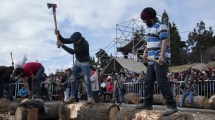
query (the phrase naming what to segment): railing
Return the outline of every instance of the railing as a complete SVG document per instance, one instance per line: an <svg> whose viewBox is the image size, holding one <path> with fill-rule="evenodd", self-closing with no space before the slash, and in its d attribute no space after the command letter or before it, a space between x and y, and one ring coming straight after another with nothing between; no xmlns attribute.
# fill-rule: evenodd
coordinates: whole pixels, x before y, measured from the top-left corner
<svg viewBox="0 0 215 120"><path fill-rule="evenodd" d="M208 98L210 98L214 93L215 95L215 80L206 80L204 81L199 81L198 84L197 91L197 95L204 96ZM141 99L143 99L144 88L144 84L146 83L124 83L124 87L126 91L126 93L137 93L139 94ZM181 84L185 82L183 81L177 81L177 82L179 85L173 89L173 88L172 86L172 91L176 92L174 93L175 95L179 95L183 93L182 89L180 87ZM156 81L154 85L154 90L155 94L160 94L160 91Z"/></svg>
<svg viewBox="0 0 215 120"><path fill-rule="evenodd" d="M47 92L47 95L49 95L45 97L57 97L62 96L63 93L61 89L56 89L58 88L57 85L58 84L52 83L53 84L43 83L43 85L47 84L48 86L45 90L44 87L42 92L44 92L42 93ZM16 98L18 95L19 90L21 89L24 84L22 83L11 83L10 86L10 90L11 88L10 93L13 97L14 98Z"/></svg>
<svg viewBox="0 0 215 120"><path fill-rule="evenodd" d="M198 84L197 91L197 95L206 96L208 98L214 94L215 94L215 80L207 80L203 81L199 81ZM128 93L138 93L141 99L143 99L144 89L144 84L146 83L124 83L125 92ZM51 84L45 83L43 84L48 84L47 90L49 98L50 97L59 97L63 95L63 91L56 85L58 84L53 83ZM16 98L18 96L18 92L23 84L24 83L12 83L10 89L11 87L11 93L14 98ZM179 95L183 93L181 88L179 86L185 81L178 81L176 82L180 85L174 89L172 87L172 91L176 92L173 94L178 95ZM158 86L156 82L155 82L154 86L154 90L155 94L160 94L160 91Z"/></svg>

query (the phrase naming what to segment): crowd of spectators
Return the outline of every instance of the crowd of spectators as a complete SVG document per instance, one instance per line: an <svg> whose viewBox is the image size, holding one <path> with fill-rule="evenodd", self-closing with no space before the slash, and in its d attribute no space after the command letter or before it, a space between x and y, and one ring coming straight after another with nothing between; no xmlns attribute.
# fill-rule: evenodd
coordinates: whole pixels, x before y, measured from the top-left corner
<svg viewBox="0 0 215 120"><path fill-rule="evenodd" d="M130 73L122 69L121 69L119 73L115 73L111 75L107 76L101 76L99 72L95 69L91 69L91 82L92 86L93 96L96 102L118 102L120 103L124 101L122 97L124 93L128 92L132 92L131 88L126 87L126 82L127 84L131 83L144 84L145 78L145 72L143 71L138 74L134 73ZM183 70L179 72L169 72L167 76L168 76L171 84L174 97L179 94L183 95L180 104L181 108L187 95L190 97L189 101L192 105L192 99L194 95L197 95L198 91L198 82L201 82L209 80L215 80L215 68L209 68L205 70L190 69L188 70ZM43 93L43 97L49 100L62 100L66 101L68 99L70 92L71 82L69 79L72 74L72 70L69 68L62 72L57 72L48 76L44 73L44 79L42 83ZM76 101L82 100L86 100L86 83L81 72L78 78L77 90ZM143 97L144 90L141 88L137 88L138 94ZM20 96L22 96L20 90Z"/></svg>

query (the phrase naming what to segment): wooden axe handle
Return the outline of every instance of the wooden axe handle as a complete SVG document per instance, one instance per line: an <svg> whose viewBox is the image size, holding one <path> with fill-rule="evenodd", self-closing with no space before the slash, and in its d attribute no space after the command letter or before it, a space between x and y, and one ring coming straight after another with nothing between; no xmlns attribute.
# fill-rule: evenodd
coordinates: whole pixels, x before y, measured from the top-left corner
<svg viewBox="0 0 215 120"><path fill-rule="evenodd" d="M146 57L146 60L158 63L158 60L155 59L150 57ZM139 56L143 58L143 56L141 55Z"/></svg>

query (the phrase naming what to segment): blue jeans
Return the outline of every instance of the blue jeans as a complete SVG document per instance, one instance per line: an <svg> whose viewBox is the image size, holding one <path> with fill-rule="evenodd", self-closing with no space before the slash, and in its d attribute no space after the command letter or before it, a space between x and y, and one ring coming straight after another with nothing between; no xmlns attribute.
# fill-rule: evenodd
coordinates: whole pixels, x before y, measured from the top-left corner
<svg viewBox="0 0 215 120"><path fill-rule="evenodd" d="M68 79L70 79L72 84L71 85L71 97L75 97L74 98L76 97L77 83L77 76L80 75L78 74L82 72L84 76L84 81L85 79L87 90L86 88L87 92L87 96L90 97L92 97L92 89L90 77L90 66L89 62L82 62L76 61L74 65L73 66L72 71L73 69L71 77Z"/></svg>
<svg viewBox="0 0 215 120"><path fill-rule="evenodd" d="M38 70L35 76L35 82L34 80L35 84L34 82L36 88L39 89L41 89L41 83L43 78L44 68L42 65L39 70L38 68ZM31 91L32 89L32 85L31 76L28 80L29 88Z"/></svg>
<svg viewBox="0 0 215 120"><path fill-rule="evenodd" d="M194 93L192 92L185 92L182 96L180 104L180 107L182 107L184 103L187 96L189 96L189 102L191 105L193 101L193 97Z"/></svg>
<svg viewBox="0 0 215 120"><path fill-rule="evenodd" d="M176 107L176 103L174 99L173 98L173 94L171 90L170 82L167 77L168 67L164 65L160 65L156 63L147 66L146 78L145 82L144 93L144 104L147 106L151 106L153 103L154 85L155 81L157 81L159 87L162 94L165 99L167 106L170 107L174 108Z"/></svg>

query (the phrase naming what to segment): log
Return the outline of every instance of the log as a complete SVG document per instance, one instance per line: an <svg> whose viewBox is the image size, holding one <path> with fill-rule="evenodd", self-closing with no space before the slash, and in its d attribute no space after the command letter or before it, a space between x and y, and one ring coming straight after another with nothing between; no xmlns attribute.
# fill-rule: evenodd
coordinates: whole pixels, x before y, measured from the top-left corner
<svg viewBox="0 0 215 120"><path fill-rule="evenodd" d="M120 110L119 106L115 104L107 103L97 103L93 104L88 104L79 110L77 116L77 120L114 120L115 117L117 112Z"/></svg>
<svg viewBox="0 0 215 120"><path fill-rule="evenodd" d="M46 109L47 107L48 111L47 113L39 113L39 119L42 120L58 120L59 118L59 109L60 107L63 103L60 101L49 101L51 102L46 102L44 103Z"/></svg>
<svg viewBox="0 0 215 120"><path fill-rule="evenodd" d="M189 96L187 96L183 105L183 107L194 108L208 109L209 107L209 102L208 98L207 98L204 96L193 96L193 100L192 104L189 104ZM182 96L181 95L177 95L176 97L176 101L177 105L179 105L181 101Z"/></svg>
<svg viewBox="0 0 215 120"><path fill-rule="evenodd" d="M11 115L15 115L15 114L17 107L19 107L20 104L22 100L22 98L18 98L14 100L11 102L11 112L10 110L11 114Z"/></svg>
<svg viewBox="0 0 215 120"><path fill-rule="evenodd" d="M164 105L165 104L165 100L162 95L163 94L154 94L153 97L153 104L156 105Z"/></svg>
<svg viewBox="0 0 215 120"><path fill-rule="evenodd" d="M28 116L33 116L34 114L35 118L34 116L35 119L44 120L58 120L59 118L59 114L58 110L60 106L63 103L61 102L51 102L53 101L44 103L45 108L47 108L47 112L46 113L42 112L43 113L39 112L40 113L36 112L35 108L26 108L22 107L22 106L17 108L16 111L15 116L16 120L27 120ZM35 114L38 113L37 115ZM31 115L32 113L33 115Z"/></svg>
<svg viewBox="0 0 215 120"><path fill-rule="evenodd" d="M84 102L80 102L78 103L64 104L60 105L59 110L59 119L62 120L66 120L70 118L77 118L78 111L86 105Z"/></svg>
<svg viewBox="0 0 215 120"><path fill-rule="evenodd" d="M215 95L212 95L209 100L209 104L210 108L215 110Z"/></svg>
<svg viewBox="0 0 215 120"><path fill-rule="evenodd" d="M135 104L141 103L140 102L140 98L138 94L136 93L125 93L127 94L123 94L125 95L123 96L126 103Z"/></svg>
<svg viewBox="0 0 215 120"><path fill-rule="evenodd" d="M11 101L5 98L1 98L0 101L0 113L2 113L9 112L11 109Z"/></svg>
<svg viewBox="0 0 215 120"><path fill-rule="evenodd" d="M138 110L134 108L128 107L121 107L120 111L117 113L116 118L115 120L194 120L194 118L192 114L182 113L184 112L178 112L168 116L164 116L162 115L163 113L162 111L154 110Z"/></svg>

